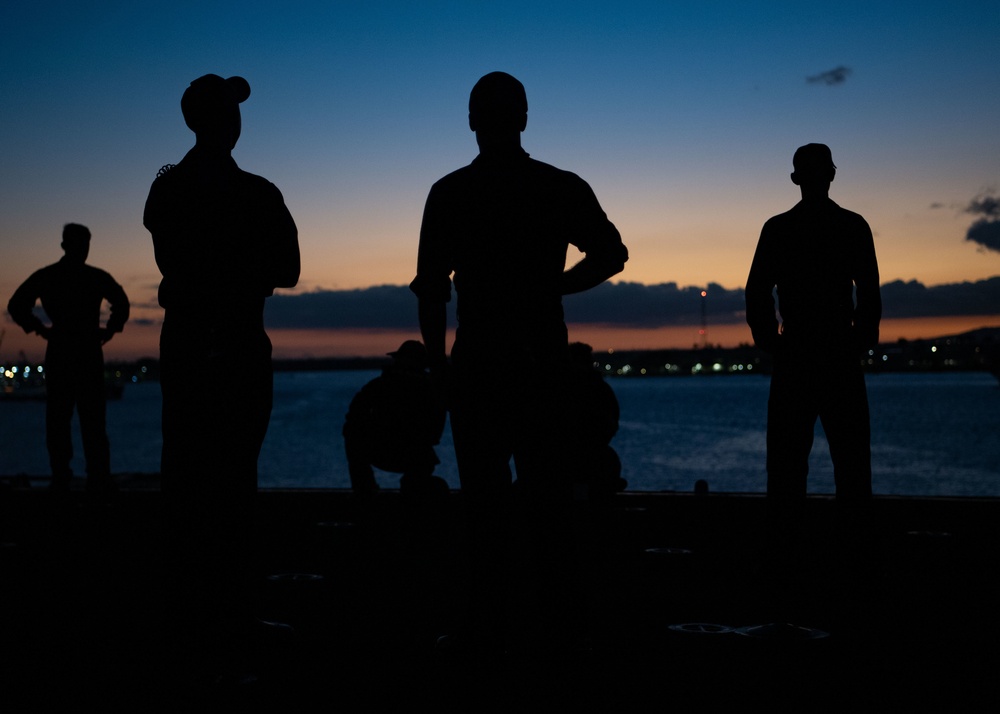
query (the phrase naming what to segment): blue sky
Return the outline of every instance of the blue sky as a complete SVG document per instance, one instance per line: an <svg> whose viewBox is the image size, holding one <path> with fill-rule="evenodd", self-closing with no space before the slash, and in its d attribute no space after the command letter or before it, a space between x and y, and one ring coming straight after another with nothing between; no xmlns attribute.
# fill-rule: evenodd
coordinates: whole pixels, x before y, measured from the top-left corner
<svg viewBox="0 0 1000 714"><path fill-rule="evenodd" d="M473 159L477 148L466 123L468 91L481 74L499 69L515 74L527 87L530 119L522 143L533 156L584 176L621 232L633 255L620 281L742 288L761 223L798 200L788 176L793 149L812 140L830 144L839 169L831 197L865 216L874 228L883 281L918 281L928 286L983 281L1000 273L1000 251L965 239L975 220L996 221L997 214L967 212L973 199L996 196L1000 178L1000 95L995 84L1000 7L992 2L908 3L710 2L692 3L244 2L160 2L6 4L0 11L0 246L0 295L8 296L32 270L59 258L59 232L64 222L84 222L94 233L91 261L115 274L137 306L135 314L155 334L157 273L140 215L149 185L161 165L178 161L194 141L179 112L179 98L190 80L208 72L247 77L254 92L243 106L244 133L233 155L244 169L266 176L282 190L299 227L304 267L299 291L363 289L375 285L403 285L412 277L422 205L432 181ZM9 323L2 351L40 347ZM808 81L845 67L841 82Z"/></svg>

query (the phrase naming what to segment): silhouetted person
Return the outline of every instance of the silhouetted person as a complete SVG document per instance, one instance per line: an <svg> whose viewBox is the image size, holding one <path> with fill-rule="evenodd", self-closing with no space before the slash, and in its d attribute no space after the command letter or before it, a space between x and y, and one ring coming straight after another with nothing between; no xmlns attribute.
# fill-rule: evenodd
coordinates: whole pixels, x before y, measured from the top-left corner
<svg viewBox="0 0 1000 714"><path fill-rule="evenodd" d="M343 434L352 488L358 495L369 496L379 489L373 468L401 474L400 487L403 492L418 494L442 493L448 490L446 482L433 475L434 468L440 462L433 447L439 443L446 419L445 407L427 372L426 350L421 342L409 339L390 355L393 359L380 375L363 386L351 401L343 429Z"/></svg>
<svg viewBox="0 0 1000 714"><path fill-rule="evenodd" d="M487 74L474 85L469 100L469 127L476 134L480 155L471 164L440 179L429 191L420 236L417 273L410 287L418 297L420 325L432 375L441 384L449 384L450 415L462 494L466 509L471 570L468 629L464 636L471 646L503 647L509 578L505 557L509 536L512 475L509 463L513 456L520 488L533 511L528 517L541 532L548 525L562 522L571 502L573 476L563 467L554 416L558 415L559 381L545 378L555 370L565 370L567 335L561 296L593 288L622 270L628 253L589 186L578 176L534 160L521 148L520 136L527 123L527 98L521 82L500 71ZM458 302L458 323L450 368L446 356L446 304L451 298L452 275ZM539 552L563 548L554 524L538 535L532 546ZM564 269L571 244L586 256L569 270Z"/></svg>
<svg viewBox="0 0 1000 714"><path fill-rule="evenodd" d="M619 429L620 408L615 393L602 374L595 369L591 345L575 342L569 345L564 427L568 466L574 474L578 497L597 503L605 503L616 493L628 485L621 476L621 461L610 443Z"/></svg>
<svg viewBox="0 0 1000 714"><path fill-rule="evenodd" d="M773 355L767 431L767 494L776 497L804 497L806 480L816 418L820 419L829 442L838 498L859 499L872 495L869 411L861 358L878 344L881 303L878 270L871 228L861 216L839 206L827 196L836 172L829 147L817 143L800 147L793 156L792 182L800 187L802 200L787 212L771 218L764 224L746 285L747 320L757 346ZM772 293L777 288L779 322Z"/></svg>
<svg viewBox="0 0 1000 714"><path fill-rule="evenodd" d="M264 178L242 171L230 155L241 133L240 105L251 93L246 79L208 74L192 81L180 100L185 121L196 137L195 145L177 165L164 166L150 188L143 222L152 235L156 261L162 275L158 297L165 312L160 341L163 449L162 454L162 487L175 540L173 548L189 578L206 580L196 584L215 596L195 603L212 622L243 617L245 594L235 588L244 586L245 560L257 480L257 461L269 422L272 400L271 344L263 325L264 302L276 288L296 285L300 269L297 229L278 189Z"/></svg>
<svg viewBox="0 0 1000 714"><path fill-rule="evenodd" d="M102 345L122 330L129 317L130 305L124 290L107 272L86 264L92 235L86 226L70 223L63 228L62 247L66 254L60 261L34 272L15 292L7 305L11 318L28 333L35 332L47 341L45 361L46 409L46 438L54 490L68 490L72 476L70 462L73 454L71 424L74 407L78 413L86 465L88 491L105 491L114 488L110 467L110 452L106 429L106 388ZM39 299L52 325L46 325L32 311ZM101 310L105 300L111 309L105 327L101 327Z"/></svg>

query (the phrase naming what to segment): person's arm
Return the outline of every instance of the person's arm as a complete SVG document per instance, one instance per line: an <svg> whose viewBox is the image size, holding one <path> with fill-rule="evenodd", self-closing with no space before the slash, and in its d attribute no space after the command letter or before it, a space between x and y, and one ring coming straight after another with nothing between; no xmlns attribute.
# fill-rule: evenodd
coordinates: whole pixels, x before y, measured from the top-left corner
<svg viewBox="0 0 1000 714"><path fill-rule="evenodd" d="M267 257L271 264L273 287L290 288L296 285L300 277L301 263L300 250L297 235L297 228L279 190L272 186L277 198L277 203L273 216L273 222L270 231L273 243L273 250Z"/></svg>
<svg viewBox="0 0 1000 714"><path fill-rule="evenodd" d="M420 329L423 341L427 351L428 363L432 372L446 362L447 303L425 298L418 298L418 315Z"/></svg>
<svg viewBox="0 0 1000 714"><path fill-rule="evenodd" d="M764 351L773 352L776 346L779 332L779 324L776 314L773 292L776 282L774 259L770 249L771 243L768 224L765 224L760 236L747 280L745 291L746 319L751 331L755 345Z"/></svg>
<svg viewBox="0 0 1000 714"><path fill-rule="evenodd" d="M7 306L8 312L13 320L17 324L27 333L34 332L48 340L49 328L32 312L39 297L38 281L37 272L26 280L15 292L10 299Z"/></svg>
<svg viewBox="0 0 1000 714"><path fill-rule="evenodd" d="M418 299L418 316L421 334L427 353L429 366L433 375L447 364L446 336L447 332L447 304L451 298L451 260L448 249L446 221L442 218L447 212L438 207L438 193L433 187L426 202L421 226L417 262L417 273L409 287Z"/></svg>
<svg viewBox="0 0 1000 714"><path fill-rule="evenodd" d="M878 268L872 233L868 223L861 219L862 225L859 229L860 237L858 264L854 278L856 289L856 302L854 321L860 349L867 351L876 347L879 342L879 327L882 310Z"/></svg>
<svg viewBox="0 0 1000 714"><path fill-rule="evenodd" d="M624 270L624 266L628 259L628 250L622 241L620 233L606 215L589 185L578 177L573 176L575 197L568 203L570 229L569 242L584 253L584 258L563 273L560 282L560 295L569 295L592 289Z"/></svg>
<svg viewBox="0 0 1000 714"><path fill-rule="evenodd" d="M168 197L168 193L159 177L168 170L165 166L151 186L144 208L143 217L143 225L150 232L154 250L154 259L161 275L166 276L175 274L175 267L178 261L177 252L168 237L171 232L169 222L170 211Z"/></svg>
<svg viewBox="0 0 1000 714"><path fill-rule="evenodd" d="M130 303L124 289L111 276L107 274L104 298L109 304L109 316L102 332L102 343L106 343L117 333L122 332L130 314Z"/></svg>
<svg viewBox="0 0 1000 714"><path fill-rule="evenodd" d="M618 230L611 226L617 239L598 244L586 251L583 259L562 274L560 285L561 295L570 295L588 290L599 285L623 270L628 257L627 249L622 243Z"/></svg>

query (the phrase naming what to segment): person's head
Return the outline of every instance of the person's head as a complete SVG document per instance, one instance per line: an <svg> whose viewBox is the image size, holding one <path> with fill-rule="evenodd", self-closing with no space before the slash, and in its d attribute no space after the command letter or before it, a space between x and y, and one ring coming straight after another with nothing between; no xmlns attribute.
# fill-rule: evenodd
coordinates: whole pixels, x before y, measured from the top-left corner
<svg viewBox="0 0 1000 714"><path fill-rule="evenodd" d="M836 172L836 167L832 159L832 154L830 148L824 144L811 143L798 148L793 156L793 171L790 176L793 183L799 186L828 186L834 179Z"/></svg>
<svg viewBox="0 0 1000 714"><path fill-rule="evenodd" d="M525 130L527 119L527 101L524 86L515 77L503 72L492 72L480 78L471 91L469 102L469 128L478 134L518 134Z"/></svg>
<svg viewBox="0 0 1000 714"><path fill-rule="evenodd" d="M67 257L76 262L82 263L85 262L89 253L91 234L88 228L79 224L71 223L65 225L63 229L61 246Z"/></svg>
<svg viewBox="0 0 1000 714"><path fill-rule="evenodd" d="M181 100L182 112L187 126L195 133L199 143L213 144L230 150L237 144L241 131L241 118L239 105L250 96L250 86L244 78L236 76L226 79L214 74L207 74L193 81L185 91Z"/></svg>
<svg viewBox="0 0 1000 714"><path fill-rule="evenodd" d="M581 342L573 342L568 345L568 354L571 362L582 365L593 366L593 349L591 345Z"/></svg>
<svg viewBox="0 0 1000 714"><path fill-rule="evenodd" d="M422 342L415 340L408 340L403 342L399 348L395 351L388 353L393 359L393 363L397 366L410 370L423 370L427 365L427 356L425 347Z"/></svg>

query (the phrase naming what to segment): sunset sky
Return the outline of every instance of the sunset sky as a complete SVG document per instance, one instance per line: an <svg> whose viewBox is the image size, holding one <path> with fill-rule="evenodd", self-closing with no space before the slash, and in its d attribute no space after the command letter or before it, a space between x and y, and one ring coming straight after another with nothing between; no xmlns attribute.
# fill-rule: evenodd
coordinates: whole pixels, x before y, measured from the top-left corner
<svg viewBox="0 0 1000 714"><path fill-rule="evenodd" d="M697 340L701 288L709 286L710 340L731 345L751 339L739 313L740 294L762 223L799 199L788 178L794 148L809 141L829 144L839 169L830 196L866 217L874 231L886 303L885 339L926 337L1000 323L1000 93L998 87L1000 8L995 2L504 2L178 2L4 3L0 12L0 306L32 271L58 259L61 226L81 222L93 231L90 263L112 272L133 301L133 322L105 349L108 358L155 356L161 312L154 297L159 276L141 214L149 186L161 165L178 162L194 142L180 115L180 95L191 80L206 73L247 77L253 94L242 106L244 132L233 156L243 169L265 176L280 188L299 228L303 265L300 286L271 299L266 318L279 356L378 354L416 334L416 305L404 287L413 276L422 207L431 183L475 157L476 141L467 124L467 94L480 75L500 69L519 77L528 92L529 120L522 144L536 158L577 173L589 182L631 251L625 271L592 297L566 301L569 321L603 325L572 328L599 349L689 346ZM3 314L1 356L43 354L43 340L24 333Z"/></svg>

